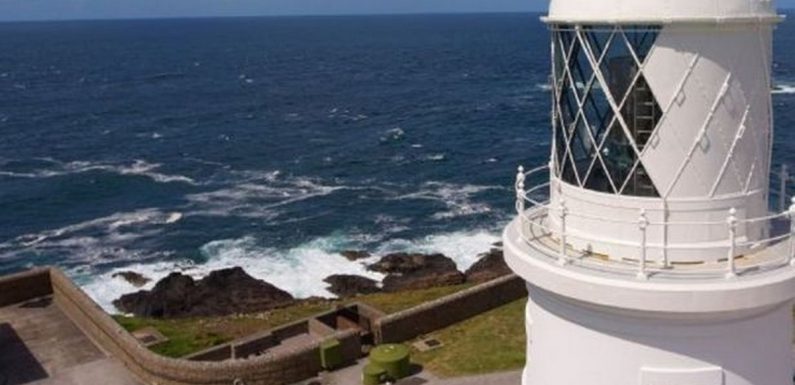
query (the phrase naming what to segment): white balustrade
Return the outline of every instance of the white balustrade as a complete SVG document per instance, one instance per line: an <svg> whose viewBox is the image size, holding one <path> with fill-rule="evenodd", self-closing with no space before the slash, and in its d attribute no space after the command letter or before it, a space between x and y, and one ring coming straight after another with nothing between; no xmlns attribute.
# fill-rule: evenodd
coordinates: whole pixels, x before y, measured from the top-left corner
<svg viewBox="0 0 795 385"><path fill-rule="evenodd" d="M724 277L728 279L734 279L738 276L737 255L739 250L747 250L749 246L771 245L789 240L789 247L783 259L777 263L795 266L795 197L792 197L790 206L780 213L758 218L738 218L738 211L735 207L729 211L724 223L727 229L727 237L724 243L709 244L701 246L683 245L668 242L667 237L663 237L662 243L649 244L649 232L652 227L661 229L666 232L673 227L704 226L717 226L722 222L671 222L664 216L662 221L657 222L651 221L645 209L640 210L636 225L639 230L637 275L638 279L649 279L654 271L664 271L675 274L666 257L669 250L693 248L728 248ZM568 250L568 237L572 236L567 229L567 222L570 216L599 220L612 223L630 224L613 218L592 218L572 212L568 209L565 199L560 198L555 206L550 206L548 201L536 197L530 198L529 193L536 193L543 188L550 186L549 179L544 180L526 190L529 178L545 175L554 166L550 163L547 167L541 167L528 171L523 167L519 166L515 184L516 210L520 217L521 234L528 243L536 229L540 229L544 234L558 238L558 249L555 257L560 265L568 265L576 262ZM789 232L750 242L741 240L737 230L743 225L767 221L771 222L789 220ZM560 225L556 228L549 226L550 222L540 221L536 218L531 218L533 209L546 209L545 215L555 215ZM789 174L787 167L782 167L780 174L782 182L779 194L786 199ZM657 270L649 270L649 253L652 249L660 251L662 259L655 264ZM744 270L759 267L744 263ZM586 236L580 234L576 237L588 240Z"/></svg>

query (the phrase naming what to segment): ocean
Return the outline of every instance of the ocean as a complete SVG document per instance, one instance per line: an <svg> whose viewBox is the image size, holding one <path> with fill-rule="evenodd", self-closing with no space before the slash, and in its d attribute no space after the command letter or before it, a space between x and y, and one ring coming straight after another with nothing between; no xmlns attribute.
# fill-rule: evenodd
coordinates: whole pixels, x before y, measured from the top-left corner
<svg viewBox="0 0 795 385"><path fill-rule="evenodd" d="M137 289L112 274L130 269L156 280L177 269L197 277L219 268L237 266L300 297L329 296L322 279L340 273L381 277L337 254L344 249L365 249L377 255L397 251L442 252L466 270L494 242L514 211L512 187L517 165L544 165L549 153L549 35L538 14L474 14L470 15L354 16L5 23L0 28L0 275L42 265L60 266L107 310L113 312L112 299ZM790 128L795 117L795 24L787 21L777 31L775 66L776 162L795 166L795 136Z"/></svg>

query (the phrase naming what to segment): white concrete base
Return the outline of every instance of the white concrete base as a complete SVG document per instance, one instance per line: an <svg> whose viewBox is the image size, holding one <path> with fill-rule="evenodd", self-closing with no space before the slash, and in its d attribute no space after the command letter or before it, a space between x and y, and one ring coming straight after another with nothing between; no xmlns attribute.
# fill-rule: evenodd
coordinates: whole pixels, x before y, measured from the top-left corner
<svg viewBox="0 0 795 385"><path fill-rule="evenodd" d="M526 310L528 338L528 361L523 377L523 385L789 385L793 383L792 345L793 301L795 294L795 269L788 265L775 269L746 274L729 279L722 277L654 276L641 280L612 269L609 263L596 272L574 262L561 266L543 245L530 244L518 236L519 220L507 226L503 238L506 263L528 282L529 300Z"/></svg>
<svg viewBox="0 0 795 385"><path fill-rule="evenodd" d="M602 385L777 385L792 384L792 323L791 302L753 312L704 314L690 316L626 311L591 305L565 298L528 284L530 295L527 318L533 325L527 365L523 378L523 385L562 385L579 384Z"/></svg>

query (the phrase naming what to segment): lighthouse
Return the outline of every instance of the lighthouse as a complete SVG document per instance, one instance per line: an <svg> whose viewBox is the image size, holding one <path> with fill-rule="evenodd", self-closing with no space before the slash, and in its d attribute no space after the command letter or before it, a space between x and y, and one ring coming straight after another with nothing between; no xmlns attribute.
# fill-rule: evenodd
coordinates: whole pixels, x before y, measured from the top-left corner
<svg viewBox="0 0 795 385"><path fill-rule="evenodd" d="M506 262L527 284L529 299L526 308L528 362L523 374L523 385L784 385L793 383L792 337L795 282L794 206L788 207L786 172L771 181L773 133L771 90L772 30L781 20L771 0L553 0L544 19L551 32L552 123L550 163L527 169L520 168L516 182L516 218L506 227L503 237Z"/></svg>

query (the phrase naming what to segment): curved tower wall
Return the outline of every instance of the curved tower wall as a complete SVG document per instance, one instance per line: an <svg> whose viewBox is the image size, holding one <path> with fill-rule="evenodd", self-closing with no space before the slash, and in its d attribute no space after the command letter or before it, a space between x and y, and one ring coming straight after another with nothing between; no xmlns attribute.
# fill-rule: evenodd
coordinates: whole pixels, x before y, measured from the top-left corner
<svg viewBox="0 0 795 385"><path fill-rule="evenodd" d="M728 251L714 246L728 241L727 217L733 208L738 219L767 216L772 130L770 78L772 29L778 20L770 1L707 1L553 0L546 19L552 31L555 114L551 208L566 211L567 242L576 249L588 250L617 259L637 258L638 233L637 221L642 209L650 223L648 233L649 259L683 262L715 261L726 257ZM764 223L747 223L736 229L740 243L750 244L769 235ZM562 222L560 215L551 215L551 224L559 230ZM703 223L699 226L677 226L676 223ZM736 252L739 256L745 252L741 246Z"/></svg>

